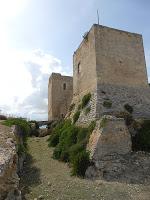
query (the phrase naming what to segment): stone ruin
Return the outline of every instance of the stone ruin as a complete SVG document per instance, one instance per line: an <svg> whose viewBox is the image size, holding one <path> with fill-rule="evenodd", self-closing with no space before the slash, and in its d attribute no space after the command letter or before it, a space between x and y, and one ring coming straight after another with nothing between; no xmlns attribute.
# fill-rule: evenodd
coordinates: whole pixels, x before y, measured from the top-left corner
<svg viewBox="0 0 150 200"><path fill-rule="evenodd" d="M56 120L56 115L51 111L57 109L57 119L61 119L65 114L67 118L73 118L73 115L77 112L82 100L83 96L89 93L91 94L91 99L84 109L80 110L80 116L76 123L79 126L85 126L89 125L91 121L95 120L97 125L95 129L91 135L87 149L90 153L91 162L94 164L88 168L86 174L88 178L100 177L101 179L127 181L136 183L138 181L143 183L150 182L150 154L143 152L132 152L132 137L136 132L133 127L127 125L125 118L126 113L135 120L142 119L150 119L150 88L148 82L142 35L119 30L95 24L94 24L86 35L78 48L74 53L73 58L73 84L70 76L68 85L65 79L64 79L58 82L57 78L53 78L54 74L52 74L49 83L49 120ZM64 80L65 80L65 86L68 86L69 92L64 93ZM69 107L70 103L75 106L70 111ZM54 104L53 97L57 99L55 107ZM85 114L86 108L90 111ZM56 75L60 77L62 75Z"/></svg>

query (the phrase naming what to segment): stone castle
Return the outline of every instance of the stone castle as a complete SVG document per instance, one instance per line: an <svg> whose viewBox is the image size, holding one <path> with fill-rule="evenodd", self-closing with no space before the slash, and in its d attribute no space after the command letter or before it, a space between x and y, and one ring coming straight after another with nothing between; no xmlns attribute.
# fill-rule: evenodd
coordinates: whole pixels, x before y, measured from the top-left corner
<svg viewBox="0 0 150 200"><path fill-rule="evenodd" d="M96 119L106 114L113 114L124 110L124 105L128 104L133 107L133 113L134 117L150 118L150 92L147 75L144 51L142 35L119 30L95 24L94 24L89 31L84 35L83 40L78 48L74 53L73 58L73 77L61 76L61 74L53 73L52 74L49 80L48 93L48 116L49 120L54 120L62 118L65 116L71 103L78 104L82 97L86 94L90 92L92 96L90 104L90 112L86 117L81 114L79 120L81 123L85 123L94 119ZM109 104L109 107L104 105Z"/></svg>

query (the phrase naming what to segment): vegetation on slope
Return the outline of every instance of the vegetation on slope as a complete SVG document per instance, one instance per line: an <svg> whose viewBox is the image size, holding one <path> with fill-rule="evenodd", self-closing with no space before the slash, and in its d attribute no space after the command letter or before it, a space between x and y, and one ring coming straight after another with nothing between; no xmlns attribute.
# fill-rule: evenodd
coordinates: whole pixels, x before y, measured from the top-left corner
<svg viewBox="0 0 150 200"><path fill-rule="evenodd" d="M85 173L86 170L90 163L89 158L89 154L86 150L86 146L89 139L89 137L91 133L95 127L96 123L94 121L90 124L88 128L84 128L78 127L73 124L72 124L70 120L66 120L66 121L59 122L57 126L53 129L52 134L48 140L49 144L48 143L49 147L54 147L53 158L56 159L61 160L59 161L69 162L72 167L72 175L76 175L79 176L84 177Z"/></svg>

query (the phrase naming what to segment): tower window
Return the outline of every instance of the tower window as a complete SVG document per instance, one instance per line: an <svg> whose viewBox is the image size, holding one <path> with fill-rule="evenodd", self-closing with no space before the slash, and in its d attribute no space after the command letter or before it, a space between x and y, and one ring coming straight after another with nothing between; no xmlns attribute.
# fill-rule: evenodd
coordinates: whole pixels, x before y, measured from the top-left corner
<svg viewBox="0 0 150 200"><path fill-rule="evenodd" d="M63 89L66 90L66 83L63 84Z"/></svg>
<svg viewBox="0 0 150 200"><path fill-rule="evenodd" d="M77 67L78 73L79 75L80 71L80 62L79 62Z"/></svg>

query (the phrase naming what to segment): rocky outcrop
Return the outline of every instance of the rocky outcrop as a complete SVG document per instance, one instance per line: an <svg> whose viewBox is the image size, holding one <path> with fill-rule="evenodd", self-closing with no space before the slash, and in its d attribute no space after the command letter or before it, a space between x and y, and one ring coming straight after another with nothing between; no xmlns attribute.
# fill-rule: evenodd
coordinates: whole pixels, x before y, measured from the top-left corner
<svg viewBox="0 0 150 200"><path fill-rule="evenodd" d="M132 152L124 155L114 154L108 155L104 157L100 160L95 161L93 165L89 167L86 171L86 177L90 179L97 179L109 181L113 181L130 183L137 184L150 184L150 153L142 152Z"/></svg>
<svg viewBox="0 0 150 200"><path fill-rule="evenodd" d="M14 127L10 128L2 125L0 123L0 200L21 200L21 193L19 190L19 177L17 173L18 169L18 157L16 149L15 132L14 134L15 130Z"/></svg>
<svg viewBox="0 0 150 200"><path fill-rule="evenodd" d="M90 157L92 165L86 170L86 177L92 179L103 179L109 181L114 181L132 183L139 183L150 184L150 153L142 152L132 152L132 143L130 134L128 129L123 118L117 118L113 116L103 116L100 121L97 121L97 125L95 129L92 133L90 137L87 149L90 153Z"/></svg>
<svg viewBox="0 0 150 200"><path fill-rule="evenodd" d="M111 116L104 116L100 119L102 120L97 121L97 126L96 128L91 135L89 141L87 148L87 149L90 153L90 158L95 161L99 160L105 156L108 155L116 153L121 154L125 154L130 152L131 150L132 143L131 142L131 137L127 127L126 127L124 119Z"/></svg>

